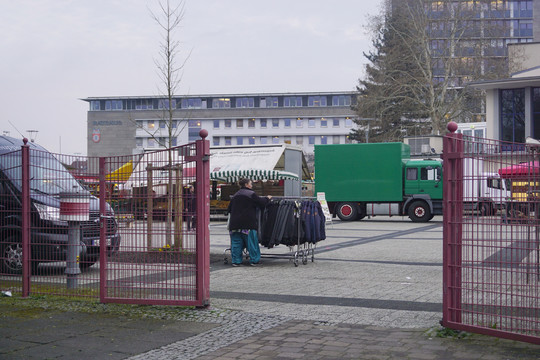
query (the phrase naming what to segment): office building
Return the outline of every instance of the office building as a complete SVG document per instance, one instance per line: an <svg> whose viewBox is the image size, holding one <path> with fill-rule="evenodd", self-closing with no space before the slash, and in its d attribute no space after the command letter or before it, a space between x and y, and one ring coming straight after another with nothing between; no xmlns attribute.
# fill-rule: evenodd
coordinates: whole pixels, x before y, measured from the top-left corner
<svg viewBox="0 0 540 360"><path fill-rule="evenodd" d="M350 142L348 136L354 125L355 112L350 107L356 103L356 92L352 91L343 92L323 92L195 95L175 97L171 103L162 97L154 96L120 97L90 97L83 100L89 103L87 130L88 156L104 156L140 153L165 147L171 134L171 146L181 145L199 139L199 131L204 128L209 132L208 139L212 147L225 146L279 144L285 143L300 146L308 158L313 157L314 144L341 144ZM169 130L168 105L174 109L172 126Z"/></svg>

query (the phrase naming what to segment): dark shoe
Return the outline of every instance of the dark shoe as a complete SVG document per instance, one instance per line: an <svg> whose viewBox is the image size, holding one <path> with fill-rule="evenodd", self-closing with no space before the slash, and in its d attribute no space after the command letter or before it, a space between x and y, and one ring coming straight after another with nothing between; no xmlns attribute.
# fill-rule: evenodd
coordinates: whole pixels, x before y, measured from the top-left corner
<svg viewBox="0 0 540 360"><path fill-rule="evenodd" d="M233 268L234 267L238 267L242 265L243 264L232 263Z"/></svg>
<svg viewBox="0 0 540 360"><path fill-rule="evenodd" d="M261 263L250 263L250 266L256 267L260 267L261 265Z"/></svg>

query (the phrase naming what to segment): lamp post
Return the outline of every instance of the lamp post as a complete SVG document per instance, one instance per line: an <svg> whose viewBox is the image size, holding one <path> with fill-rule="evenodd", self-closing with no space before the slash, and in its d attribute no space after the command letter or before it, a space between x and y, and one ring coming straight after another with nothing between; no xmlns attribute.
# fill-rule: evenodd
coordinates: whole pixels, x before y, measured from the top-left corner
<svg viewBox="0 0 540 360"><path fill-rule="evenodd" d="M370 126L369 121L374 121L377 119L373 118L359 118L356 120L363 121L367 121L367 131L365 132L366 142L367 143L369 143L369 134Z"/></svg>
<svg viewBox="0 0 540 360"><path fill-rule="evenodd" d="M33 143L34 142L36 137L37 137L38 130L27 130L27 132L29 135L30 141Z"/></svg>

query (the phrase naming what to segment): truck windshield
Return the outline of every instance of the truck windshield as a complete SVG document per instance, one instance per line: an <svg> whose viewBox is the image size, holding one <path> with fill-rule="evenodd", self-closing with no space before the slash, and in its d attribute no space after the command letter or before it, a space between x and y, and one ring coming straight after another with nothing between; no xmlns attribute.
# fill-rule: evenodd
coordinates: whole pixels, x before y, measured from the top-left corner
<svg viewBox="0 0 540 360"><path fill-rule="evenodd" d="M87 191L83 188L57 159L51 154L47 152L30 149L30 188L34 191L45 194L56 195L62 192L70 192L87 193ZM0 156L0 166L5 174L19 191L22 189L21 154L20 150L15 152L4 154Z"/></svg>

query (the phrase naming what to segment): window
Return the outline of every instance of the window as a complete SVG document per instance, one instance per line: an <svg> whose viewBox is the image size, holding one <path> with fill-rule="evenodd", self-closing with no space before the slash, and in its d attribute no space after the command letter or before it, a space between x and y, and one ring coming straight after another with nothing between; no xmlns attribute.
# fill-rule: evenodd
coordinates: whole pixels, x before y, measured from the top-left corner
<svg viewBox="0 0 540 360"><path fill-rule="evenodd" d="M341 95L339 96L333 96L332 99L332 106L350 106L351 104L351 96Z"/></svg>
<svg viewBox="0 0 540 360"><path fill-rule="evenodd" d="M339 144L341 143L340 139L341 139L339 135L334 135L333 138L333 144Z"/></svg>
<svg viewBox="0 0 540 360"><path fill-rule="evenodd" d="M297 118L296 123L296 127L298 128L302 128L303 126L303 119L299 118Z"/></svg>
<svg viewBox="0 0 540 360"><path fill-rule="evenodd" d="M407 172L406 177L407 180L417 180L418 174L417 168L407 168Z"/></svg>
<svg viewBox="0 0 540 360"><path fill-rule="evenodd" d="M219 146L220 144L220 137L213 137L213 146Z"/></svg>
<svg viewBox="0 0 540 360"><path fill-rule="evenodd" d="M315 143L315 136L309 136L308 139L310 145L314 145Z"/></svg>
<svg viewBox="0 0 540 360"><path fill-rule="evenodd" d="M428 180L432 181L437 179L437 175L440 171L440 168L438 167L433 168L423 167L424 168L420 168L420 180Z"/></svg>
<svg viewBox="0 0 540 360"><path fill-rule="evenodd" d="M272 119L272 127L275 128L279 128L279 119Z"/></svg>
<svg viewBox="0 0 540 360"><path fill-rule="evenodd" d="M267 139L268 141L267 137L260 137L260 144L267 144Z"/></svg>
<svg viewBox="0 0 540 360"><path fill-rule="evenodd" d="M308 127L313 128L315 127L315 119L308 119Z"/></svg>
<svg viewBox="0 0 540 360"><path fill-rule="evenodd" d="M265 98L261 98L261 102L263 100L265 100L265 106L268 107L278 107L278 97L267 97Z"/></svg>
<svg viewBox="0 0 540 360"><path fill-rule="evenodd" d="M173 147L177 146L177 137L173 137L171 140L171 147Z"/></svg>
<svg viewBox="0 0 540 360"><path fill-rule="evenodd" d="M506 89L500 90L500 96L501 110L500 114L501 118L501 141L518 142L523 143L525 140L525 90L523 89Z"/></svg>
<svg viewBox="0 0 540 360"><path fill-rule="evenodd" d="M320 144L327 144L327 136L323 135L321 135L320 138Z"/></svg>
<svg viewBox="0 0 540 360"><path fill-rule="evenodd" d="M225 128L231 128L232 126L232 124L231 119L225 119L225 126L224 124Z"/></svg>
<svg viewBox="0 0 540 360"><path fill-rule="evenodd" d="M303 136L297 136L296 139L296 144L299 145L303 145Z"/></svg>
<svg viewBox="0 0 540 360"><path fill-rule="evenodd" d="M90 104L90 110L93 111L99 111L100 109L100 101L91 101Z"/></svg>
<svg viewBox="0 0 540 360"><path fill-rule="evenodd" d="M148 140L147 138L147 146L150 148L154 148L156 146L156 142L153 138L149 138Z"/></svg>
<svg viewBox="0 0 540 360"><path fill-rule="evenodd" d="M159 128L163 129L166 128L166 121L162 120L160 120L159 123Z"/></svg>
<svg viewBox="0 0 540 360"><path fill-rule="evenodd" d="M136 147L138 148L142 148L143 146L143 139L141 138L136 138Z"/></svg>
<svg viewBox="0 0 540 360"><path fill-rule="evenodd" d="M150 99L140 99L138 100L134 100L134 105L132 104L136 110L152 110L153 108L153 101Z"/></svg>
<svg viewBox="0 0 540 360"><path fill-rule="evenodd" d="M279 136L274 136L272 139L272 143L275 144L279 144Z"/></svg>
<svg viewBox="0 0 540 360"><path fill-rule="evenodd" d="M169 100L167 99L160 99L158 103L158 109L169 109ZM176 101L174 98L171 102L171 106L174 110L176 107Z"/></svg>
<svg viewBox="0 0 540 360"><path fill-rule="evenodd" d="M253 108L254 106L254 98L248 97L245 97L241 98L237 98L236 101L236 108Z"/></svg>
<svg viewBox="0 0 540 360"><path fill-rule="evenodd" d="M213 121L213 128L215 129L219 129L220 127L220 120L216 119L214 120Z"/></svg>
<svg viewBox="0 0 540 360"><path fill-rule="evenodd" d="M212 108L229 108L231 107L231 103L230 98L215 98L213 99L212 100Z"/></svg>
<svg viewBox="0 0 540 360"><path fill-rule="evenodd" d="M320 123L322 128L326 128L327 126L327 119L325 118L321 118L321 122Z"/></svg>
<svg viewBox="0 0 540 360"><path fill-rule="evenodd" d="M178 124L178 121L176 120L172 120L172 127L173 129L177 128Z"/></svg>
<svg viewBox="0 0 540 360"><path fill-rule="evenodd" d="M533 132L533 137L536 139L540 139L540 88L533 88L532 91L532 97L533 95L532 104L532 112Z"/></svg>
<svg viewBox="0 0 540 360"><path fill-rule="evenodd" d="M236 128L243 128L243 123L244 123L243 119L237 119L236 122Z"/></svg>
<svg viewBox="0 0 540 360"><path fill-rule="evenodd" d="M188 141L194 141L199 139L200 138L199 134L201 129L201 121L199 120L189 120L188 123Z"/></svg>
<svg viewBox="0 0 540 360"><path fill-rule="evenodd" d="M327 106L327 103L326 96L309 96L308 99L308 106L310 107L314 107Z"/></svg>
<svg viewBox="0 0 540 360"><path fill-rule="evenodd" d="M349 137L351 136L346 136L345 139L345 143L348 144L349 144L353 142L351 138Z"/></svg>
<svg viewBox="0 0 540 360"><path fill-rule="evenodd" d="M284 97L284 102L283 106L286 107L301 107L302 105L302 99L299 95L298 97L294 96L286 96L288 97Z"/></svg>
<svg viewBox="0 0 540 360"><path fill-rule="evenodd" d="M105 102L105 110L122 110L123 108L123 102L120 100L109 100Z"/></svg>
<svg viewBox="0 0 540 360"><path fill-rule="evenodd" d="M352 119L351 119L347 117L345 120L345 127L352 127Z"/></svg>
<svg viewBox="0 0 540 360"><path fill-rule="evenodd" d="M262 128L266 128L267 126L267 119L261 119L260 122L260 127Z"/></svg>
<svg viewBox="0 0 540 360"><path fill-rule="evenodd" d="M284 143L287 144L292 144L291 140L291 136L285 136L284 139Z"/></svg>
<svg viewBox="0 0 540 360"><path fill-rule="evenodd" d="M284 127L286 128L290 128L291 126L291 119L289 118L285 118L284 121Z"/></svg>
<svg viewBox="0 0 540 360"><path fill-rule="evenodd" d="M192 98L190 99L182 99L181 103L181 107L185 109L191 109L202 108L202 99L198 98Z"/></svg>
<svg viewBox="0 0 540 360"><path fill-rule="evenodd" d="M230 136L226 136L225 139L225 145L230 146L231 144L231 138Z"/></svg>
<svg viewBox="0 0 540 360"><path fill-rule="evenodd" d="M339 127L340 125L340 119L338 118L334 118L333 121L333 127Z"/></svg>
<svg viewBox="0 0 540 360"><path fill-rule="evenodd" d="M248 138L249 142L250 145L254 145L255 143L255 137L250 137Z"/></svg>
<svg viewBox="0 0 540 360"><path fill-rule="evenodd" d="M255 128L255 119L248 119L248 128Z"/></svg>
<svg viewBox="0 0 540 360"><path fill-rule="evenodd" d="M147 128L150 130L152 130L156 127L155 126L154 120L148 120L147 124Z"/></svg>
<svg viewBox="0 0 540 360"><path fill-rule="evenodd" d="M238 136L236 140L238 146L239 145L243 145L243 138L242 136Z"/></svg>

